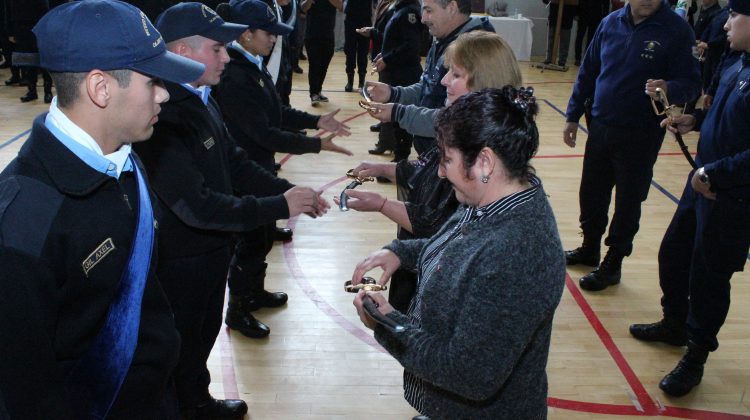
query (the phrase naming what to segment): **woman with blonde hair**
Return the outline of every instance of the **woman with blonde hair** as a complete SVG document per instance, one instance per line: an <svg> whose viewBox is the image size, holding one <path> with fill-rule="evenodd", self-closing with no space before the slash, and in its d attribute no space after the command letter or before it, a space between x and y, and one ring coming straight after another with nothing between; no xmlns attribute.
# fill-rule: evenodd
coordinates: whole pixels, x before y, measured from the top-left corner
<svg viewBox="0 0 750 420"><path fill-rule="evenodd" d="M383 214L398 224L398 239L428 238L434 234L456 210L458 204L451 183L437 175L441 152L435 145L421 155L417 161L404 161L397 163L381 163L363 162L353 170L359 176L384 176L397 183L399 200L391 200L379 194L362 190L348 190L348 208L359 211L375 211ZM519 88L522 82L521 73L512 49L498 34L481 31L473 31L460 35L448 48L444 56L449 70L441 82L447 89L446 107L465 94L485 88L501 88L508 85ZM393 107L393 114L403 113L406 124L399 120L399 124L413 134L428 137L435 137L434 125L435 117L440 110L395 104L385 104ZM414 293L416 278L413 272L400 270L393 276L389 300L397 310L405 311Z"/></svg>

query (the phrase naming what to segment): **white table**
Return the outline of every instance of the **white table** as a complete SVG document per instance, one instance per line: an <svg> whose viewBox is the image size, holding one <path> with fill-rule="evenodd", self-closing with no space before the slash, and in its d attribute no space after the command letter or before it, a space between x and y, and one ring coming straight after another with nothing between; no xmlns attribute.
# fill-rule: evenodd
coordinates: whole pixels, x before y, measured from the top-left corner
<svg viewBox="0 0 750 420"><path fill-rule="evenodd" d="M502 37L511 47L518 60L523 61L529 61L531 56L531 52L533 40L532 31L533 23L530 19L523 17L518 19L509 17L497 17L487 16L494 28L496 33ZM484 15L473 15L472 16L480 17Z"/></svg>

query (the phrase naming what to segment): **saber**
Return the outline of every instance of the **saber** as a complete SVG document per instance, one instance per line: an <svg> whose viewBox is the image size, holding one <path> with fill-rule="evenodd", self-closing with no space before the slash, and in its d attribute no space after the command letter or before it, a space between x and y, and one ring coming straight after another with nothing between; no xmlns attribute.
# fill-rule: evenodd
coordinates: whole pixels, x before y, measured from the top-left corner
<svg viewBox="0 0 750 420"><path fill-rule="evenodd" d="M359 177L353 174L353 169L351 169L347 172L346 176L353 179L351 183L347 185L341 193L339 199L339 207L341 211L348 211L348 196L346 193L347 190L356 188L357 186L361 185L365 182L370 182L376 179L373 177Z"/></svg>
<svg viewBox="0 0 750 420"><path fill-rule="evenodd" d="M363 306L368 316L393 333L401 333L405 331L405 327L402 325L382 314L378 309L378 305L369 295L365 295L362 300Z"/></svg>
<svg viewBox="0 0 750 420"><path fill-rule="evenodd" d="M651 99L653 109L657 116L665 115L669 125L676 128L676 124L673 124L674 117L681 115L681 111L674 105L670 105L664 91L660 88L656 88L656 92L657 100ZM673 133L678 144L683 154L693 169L697 169L697 165L690 152L681 135L678 130L678 132ZM662 106L661 111L657 105L657 101Z"/></svg>

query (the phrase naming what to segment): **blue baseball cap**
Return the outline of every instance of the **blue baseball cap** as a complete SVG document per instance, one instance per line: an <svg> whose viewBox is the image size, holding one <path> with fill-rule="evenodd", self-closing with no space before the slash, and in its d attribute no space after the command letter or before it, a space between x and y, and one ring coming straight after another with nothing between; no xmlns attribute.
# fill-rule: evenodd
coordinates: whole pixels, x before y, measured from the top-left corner
<svg viewBox="0 0 750 420"><path fill-rule="evenodd" d="M227 23L206 5L196 2L181 2L167 9L156 20L155 25L167 43L190 36L199 35L225 44L237 39L249 26L245 25Z"/></svg>
<svg viewBox="0 0 750 420"><path fill-rule="evenodd" d="M66 3L50 10L37 24L33 29L37 39L40 58L40 66L52 72L86 72L97 69L106 71L110 70L127 69L176 83L190 83L200 78L205 69L204 65L168 51L161 35L154 27L144 13L134 6L117 0L84 0Z"/></svg>
<svg viewBox="0 0 750 420"><path fill-rule="evenodd" d="M750 1L746 0L729 0L728 5L731 10L737 13L744 15L750 15Z"/></svg>
<svg viewBox="0 0 750 420"><path fill-rule="evenodd" d="M293 27L279 22L274 10L268 5L262 1L258 0L231 0L229 3L231 10L231 21L247 25L251 29L260 29L275 35L288 35L293 29Z"/></svg>

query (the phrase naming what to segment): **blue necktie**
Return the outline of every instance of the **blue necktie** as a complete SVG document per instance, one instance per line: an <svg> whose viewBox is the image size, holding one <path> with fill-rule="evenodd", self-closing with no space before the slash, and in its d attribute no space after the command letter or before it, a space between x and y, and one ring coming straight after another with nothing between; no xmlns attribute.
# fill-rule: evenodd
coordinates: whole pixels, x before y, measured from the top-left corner
<svg viewBox="0 0 750 420"><path fill-rule="evenodd" d="M130 158L137 181L139 196L138 217L134 238L126 268L123 273L103 326L85 354L71 371L67 379L71 392L73 408L85 419L101 419L105 418L117 396L132 362L137 344L143 294L149 270L154 240L153 212L147 185L132 156Z"/></svg>

